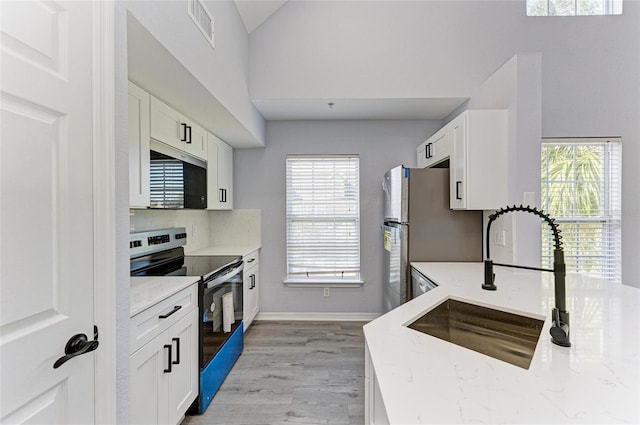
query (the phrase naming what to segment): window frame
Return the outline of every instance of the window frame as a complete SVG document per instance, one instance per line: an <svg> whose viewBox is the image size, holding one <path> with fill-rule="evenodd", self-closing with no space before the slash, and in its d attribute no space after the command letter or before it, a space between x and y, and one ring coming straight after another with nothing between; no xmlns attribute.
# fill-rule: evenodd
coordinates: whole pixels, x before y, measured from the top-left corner
<svg viewBox="0 0 640 425"><path fill-rule="evenodd" d="M544 146L569 146L578 147L590 145L603 146L602 175L598 181L599 188L598 192L601 203L598 215L576 214L574 203L573 215L568 216L554 215L554 211L549 211L549 190L544 188L550 186L552 182L576 185L582 182L574 174L573 179L562 180L550 180L548 176L549 167L543 169L544 161L541 165L541 203L542 209L551 214L559 225L561 233L566 241L572 236L576 249L576 253L565 251L565 262L567 266L567 272L575 272L595 276L616 283L621 283L622 263L622 219L621 215L622 157L622 144L620 138L549 138L542 139L541 150L544 155ZM580 242L576 242L581 233L578 227L572 232L567 231L563 233L563 224L587 225L594 223L601 223L599 249L597 254L593 254L586 250L580 255ZM548 228L545 223L542 227L541 242L541 267L552 268L553 253L552 240L548 234ZM579 269L580 259L588 260L602 257L599 274ZM594 234L592 230L587 229L583 234L589 236ZM574 263L578 266L578 270L572 270ZM545 241L549 242L545 250ZM604 148L608 144L612 144L608 148ZM574 164L572 173L576 169Z"/></svg>
<svg viewBox="0 0 640 425"><path fill-rule="evenodd" d="M363 283L362 279L361 236L361 219L360 215L361 201L360 195L361 191L360 184L360 156L356 154L288 154L285 160L285 257L286 266L284 282L287 286L298 287L360 287ZM357 241L357 247L351 255L357 259L357 269L354 276L328 276L324 277L312 274L303 277L300 272L292 274L292 267L290 263L290 225L293 220L300 220L301 216L290 213L292 205L290 197L292 192L290 186L290 166L296 161L319 161L342 160L356 160L356 199L355 204L357 208L353 216L343 215L332 217L355 222L357 230L357 236L352 239ZM326 222L329 216L316 216L317 222ZM306 217L305 220L313 221L313 218Z"/></svg>

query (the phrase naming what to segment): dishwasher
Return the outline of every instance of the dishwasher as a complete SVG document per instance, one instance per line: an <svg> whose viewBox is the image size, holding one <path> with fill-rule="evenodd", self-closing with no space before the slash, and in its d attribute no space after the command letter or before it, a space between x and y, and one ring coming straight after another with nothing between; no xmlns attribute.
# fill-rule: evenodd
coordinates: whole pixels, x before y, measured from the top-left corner
<svg viewBox="0 0 640 425"><path fill-rule="evenodd" d="M411 267L411 276L413 299L427 292L432 289L436 288L438 285L433 282L428 278L421 273L415 268Z"/></svg>

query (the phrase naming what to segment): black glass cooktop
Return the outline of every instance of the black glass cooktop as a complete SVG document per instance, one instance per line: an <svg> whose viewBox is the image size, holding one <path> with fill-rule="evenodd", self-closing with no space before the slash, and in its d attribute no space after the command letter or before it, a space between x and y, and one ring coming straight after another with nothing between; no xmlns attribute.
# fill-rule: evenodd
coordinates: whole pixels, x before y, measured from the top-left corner
<svg viewBox="0 0 640 425"><path fill-rule="evenodd" d="M238 262L243 259L239 256L184 256L184 266L186 269L186 276L205 276L219 271L231 264Z"/></svg>

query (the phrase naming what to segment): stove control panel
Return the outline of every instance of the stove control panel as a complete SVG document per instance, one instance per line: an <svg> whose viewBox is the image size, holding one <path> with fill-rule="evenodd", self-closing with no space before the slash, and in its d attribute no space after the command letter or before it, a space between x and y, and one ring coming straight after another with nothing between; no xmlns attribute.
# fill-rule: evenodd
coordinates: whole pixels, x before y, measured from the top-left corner
<svg viewBox="0 0 640 425"><path fill-rule="evenodd" d="M174 228L162 229L130 233L130 258L137 257L182 246L187 243L187 236L186 229L182 227L180 228Z"/></svg>
<svg viewBox="0 0 640 425"><path fill-rule="evenodd" d="M148 238L148 244L149 246L162 244L169 243L171 240L170 234L162 234L164 235L150 236Z"/></svg>

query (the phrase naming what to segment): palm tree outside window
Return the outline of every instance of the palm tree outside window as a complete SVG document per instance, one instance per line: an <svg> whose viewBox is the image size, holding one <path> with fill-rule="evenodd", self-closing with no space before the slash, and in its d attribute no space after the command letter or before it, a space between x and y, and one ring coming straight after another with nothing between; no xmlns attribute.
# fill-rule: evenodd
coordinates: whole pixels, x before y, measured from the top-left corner
<svg viewBox="0 0 640 425"><path fill-rule="evenodd" d="M563 236L567 271L599 277L615 282L621 282L621 144L619 139L606 139L584 138L582 139L544 139L542 143L541 158L541 187L542 208L558 221ZM553 241L545 224L542 229L542 267L552 268L553 256Z"/></svg>

